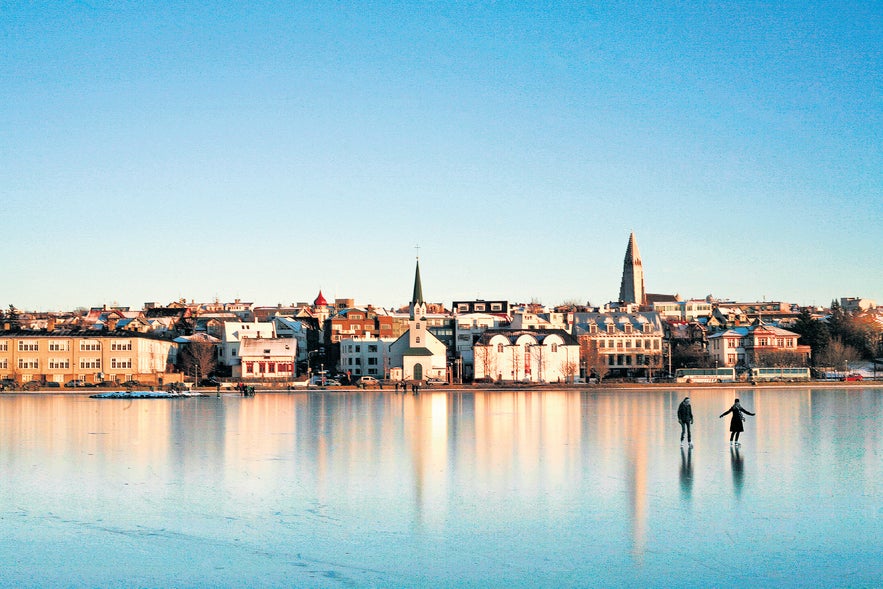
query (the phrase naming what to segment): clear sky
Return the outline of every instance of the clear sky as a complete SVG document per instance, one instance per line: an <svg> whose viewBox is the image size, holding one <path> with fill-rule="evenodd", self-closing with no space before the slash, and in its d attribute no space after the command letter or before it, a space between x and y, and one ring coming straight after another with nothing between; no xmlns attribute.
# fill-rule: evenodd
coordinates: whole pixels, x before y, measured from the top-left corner
<svg viewBox="0 0 883 589"><path fill-rule="evenodd" d="M409 302L418 243L426 300L438 302L476 298L601 304L617 298L627 237L635 231L649 292L822 305L845 295L873 298L883 305L883 6L880 2L428 3L164 3L82 2L0 3L0 248L3 252L0 305L32 310L58 310L82 306L238 298L266 305L312 300L318 292L387 308Z"/></svg>

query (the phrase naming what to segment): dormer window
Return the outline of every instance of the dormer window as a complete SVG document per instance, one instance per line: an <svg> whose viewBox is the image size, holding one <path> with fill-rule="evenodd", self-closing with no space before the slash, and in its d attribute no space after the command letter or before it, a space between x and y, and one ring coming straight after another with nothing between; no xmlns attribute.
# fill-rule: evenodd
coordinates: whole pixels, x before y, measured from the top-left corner
<svg viewBox="0 0 883 589"><path fill-rule="evenodd" d="M615 331L615 327L613 323L608 323L607 326L607 333L609 334L613 334Z"/></svg>
<svg viewBox="0 0 883 589"><path fill-rule="evenodd" d="M627 333L631 333L632 331L632 327L631 323L626 323L624 326L624 332Z"/></svg>

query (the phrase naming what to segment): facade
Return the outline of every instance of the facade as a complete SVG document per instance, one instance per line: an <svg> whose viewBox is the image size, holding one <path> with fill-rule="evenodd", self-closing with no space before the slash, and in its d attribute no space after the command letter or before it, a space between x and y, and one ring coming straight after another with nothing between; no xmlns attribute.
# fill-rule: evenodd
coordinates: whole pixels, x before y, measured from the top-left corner
<svg viewBox="0 0 883 589"><path fill-rule="evenodd" d="M223 324L220 339L218 354L218 364L231 368L240 365L240 346L242 340L251 338L274 339L276 335L273 323L249 322L242 322L228 321Z"/></svg>
<svg viewBox="0 0 883 589"><path fill-rule="evenodd" d="M340 360L339 365L340 371L353 378L365 375L373 376L379 379L389 378L390 364L390 347L396 339L390 338L369 338L356 338L341 340L340 345Z"/></svg>
<svg viewBox="0 0 883 589"><path fill-rule="evenodd" d="M810 346L798 345L798 334L757 321L749 326L731 328L708 336L708 353L717 366L725 367L748 368L764 366L769 362L768 358L773 354L781 352L789 352L793 358L792 365L802 366L807 364L810 356Z"/></svg>
<svg viewBox="0 0 883 589"><path fill-rule="evenodd" d="M331 343L340 343L343 339L360 338L391 338L396 336L396 322L394 316L381 309L350 307L339 311L330 320Z"/></svg>
<svg viewBox="0 0 883 589"><path fill-rule="evenodd" d="M20 331L16 332L0 332L0 378L11 379L20 384L30 381L64 383L72 380L94 384L105 382L120 382L135 380L150 384L162 385L164 381L168 382L177 355L177 345L172 341L134 332L93 333L89 332L36 332Z"/></svg>
<svg viewBox="0 0 883 589"><path fill-rule="evenodd" d="M458 315L476 313L485 313L505 316L509 315L510 306L508 301L498 300L488 301L479 299L472 301L454 301L452 304L452 312Z"/></svg>
<svg viewBox="0 0 883 589"><path fill-rule="evenodd" d="M646 301L645 294L644 276L641 258L633 232L631 232L624 259L622 277L619 298L619 302L632 303L643 305Z"/></svg>
<svg viewBox="0 0 883 589"><path fill-rule="evenodd" d="M577 341L564 330L487 330L473 348L474 364L474 375L476 379L490 379L500 382L565 383L572 382L579 374L579 346Z"/></svg>
<svg viewBox="0 0 883 589"><path fill-rule="evenodd" d="M454 378L461 381L471 379L474 374L474 362L473 345L478 342L483 333L492 329L499 329L509 325L508 319L498 315L485 313L466 313L455 316Z"/></svg>
<svg viewBox="0 0 883 589"><path fill-rule="evenodd" d="M235 378L246 378L291 380L294 376L297 352L296 340L289 338L283 339L245 338L240 341L239 355L241 364L233 367L231 375Z"/></svg>
<svg viewBox="0 0 883 589"><path fill-rule="evenodd" d="M659 314L651 312L637 313L610 312L612 313L576 313L574 319L573 335L578 339L580 346L580 358L584 375L602 377L606 375L616 377L626 377L643 376L650 378L663 367L664 326Z"/></svg>

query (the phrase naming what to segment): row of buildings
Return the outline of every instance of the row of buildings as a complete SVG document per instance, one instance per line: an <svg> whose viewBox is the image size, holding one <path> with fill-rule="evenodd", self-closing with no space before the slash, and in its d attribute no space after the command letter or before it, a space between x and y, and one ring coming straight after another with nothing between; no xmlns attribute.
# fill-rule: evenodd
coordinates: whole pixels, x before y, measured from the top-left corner
<svg viewBox="0 0 883 589"><path fill-rule="evenodd" d="M454 300L450 309L425 301L418 259L410 304L405 308L387 309L355 305L353 299L326 300L321 291L313 302L287 306L261 307L244 301L203 303L178 301L166 306L147 304L140 310L100 307L80 314L8 314L0 336L0 378L22 383L117 383L133 380L158 385L212 374L239 379L290 380L316 374L338 374L351 378L368 375L381 379L416 381L439 379L448 381L571 382L594 377L652 377L672 371L673 350L680 346L697 346L715 366L748 368L779 352L796 364L806 363L810 352L787 327L797 319L799 307L781 302L730 302L645 293L640 255L632 233L627 247L619 301L598 308L572 305L552 308L506 301ZM842 306L877 313L873 300L843 299Z"/></svg>

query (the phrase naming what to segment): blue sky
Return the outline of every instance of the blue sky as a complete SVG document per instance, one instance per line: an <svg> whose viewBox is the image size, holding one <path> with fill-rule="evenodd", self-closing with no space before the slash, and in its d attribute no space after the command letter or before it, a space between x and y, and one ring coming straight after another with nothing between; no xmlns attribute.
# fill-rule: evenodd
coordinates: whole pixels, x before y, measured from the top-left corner
<svg viewBox="0 0 883 589"><path fill-rule="evenodd" d="M792 3L566 3L175 3L146 8L142 3L63 2L42 4L8 2L0 5L0 247L5 254L0 305L49 310L117 303L136 307L147 301L241 299L267 304L312 300L317 292L386 307L406 304L411 294L415 249L418 243L425 297L438 302L475 298L602 304L617 297L627 237L636 232L649 292L823 305L843 295L883 299L883 84L881 78L883 7L880 2Z"/></svg>

